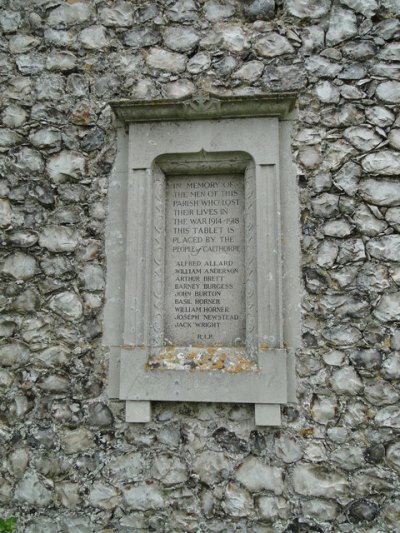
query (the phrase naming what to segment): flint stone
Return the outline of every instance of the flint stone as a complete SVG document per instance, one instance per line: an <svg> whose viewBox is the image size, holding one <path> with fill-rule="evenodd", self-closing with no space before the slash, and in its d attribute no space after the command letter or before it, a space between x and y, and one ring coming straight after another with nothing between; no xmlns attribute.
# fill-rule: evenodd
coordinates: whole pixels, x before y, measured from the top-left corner
<svg viewBox="0 0 400 533"><path fill-rule="evenodd" d="M29 279L35 275L37 271L37 264L36 259L32 256L25 254L21 252L15 252L17 253L8 256L5 260L2 267L2 273L10 275L16 279L26 280Z"/></svg>
<svg viewBox="0 0 400 533"><path fill-rule="evenodd" d="M5 129L1 128L0 131L0 148L6 148L19 144L23 141L23 139L20 135L13 131L9 129Z"/></svg>
<svg viewBox="0 0 400 533"><path fill-rule="evenodd" d="M400 319L400 292L395 292L397 293L392 293L383 295L373 313L375 317L379 320L383 322L388 322L395 321Z"/></svg>
<svg viewBox="0 0 400 533"><path fill-rule="evenodd" d="M333 7L330 18L328 31L326 35L326 39L328 46L333 46L344 40L348 39L357 34L357 20L354 12L337 7Z"/></svg>
<svg viewBox="0 0 400 533"><path fill-rule="evenodd" d="M175 73L183 72L185 70L187 59L184 55L157 48L151 48L146 58L146 62L150 67Z"/></svg>
<svg viewBox="0 0 400 533"><path fill-rule="evenodd" d="M250 458L241 464L237 471L236 477L250 492L258 492L264 490L272 491L277 495L282 494L284 486L283 485L283 473L282 469L265 465L259 460L255 458Z"/></svg>
<svg viewBox="0 0 400 533"><path fill-rule="evenodd" d="M315 92L317 97L321 102L326 103L338 103L340 99L340 92L338 88L330 82L325 80L318 83L315 88Z"/></svg>
<svg viewBox="0 0 400 533"><path fill-rule="evenodd" d="M23 53L28 51L32 48L35 48L40 42L38 38L32 36L26 35L13 35L9 40L9 49L11 53Z"/></svg>
<svg viewBox="0 0 400 533"><path fill-rule="evenodd" d="M94 483L89 493L89 501L94 507L99 508L105 510L112 510L117 506L119 502L119 498L117 490L113 487L109 485L102 483Z"/></svg>
<svg viewBox="0 0 400 533"><path fill-rule="evenodd" d="M352 503L349 509L349 514L350 520L354 523L366 522L370 522L374 521L376 517L380 514L380 510L377 504L372 501L363 500L359 500L353 503Z"/></svg>
<svg viewBox="0 0 400 533"><path fill-rule="evenodd" d="M271 32L259 40L255 43L254 47L257 53L266 58L276 57L277 56L293 52L294 50L292 46L288 40L283 36L277 33Z"/></svg>
<svg viewBox="0 0 400 533"><path fill-rule="evenodd" d="M375 106L371 107L367 107L365 111L366 116L369 122L379 127L384 128L394 123L395 117L394 113L389 109L383 106Z"/></svg>
<svg viewBox="0 0 400 533"><path fill-rule="evenodd" d="M357 106L351 103L347 103L337 108L329 108L321 113L321 121L323 125L331 127L336 127L353 126L356 124L363 122L364 118L363 114Z"/></svg>
<svg viewBox="0 0 400 533"><path fill-rule="evenodd" d="M32 143L35 147L41 148L56 147L61 145L61 135L60 131L53 128L44 128L34 132L34 133L30 135L30 139Z"/></svg>
<svg viewBox="0 0 400 533"><path fill-rule="evenodd" d="M213 452L202 452L195 460L193 466L194 471L202 482L211 486L229 476L231 469L230 463L223 453Z"/></svg>
<svg viewBox="0 0 400 533"><path fill-rule="evenodd" d="M250 515L253 510L254 506L253 500L249 492L241 488L233 483L229 483L225 490L224 499L222 505L223 511L230 516L239 517L244 517Z"/></svg>
<svg viewBox="0 0 400 533"><path fill-rule="evenodd" d="M4 33L12 33L17 30L21 23L21 16L19 12L14 11L10 11L4 10L0 15L0 26Z"/></svg>
<svg viewBox="0 0 400 533"><path fill-rule="evenodd" d="M47 164L47 170L50 177L55 183L63 183L71 179L76 180L80 179L84 173L85 167L85 158L78 152L64 150L50 158Z"/></svg>
<svg viewBox="0 0 400 533"><path fill-rule="evenodd" d="M323 330L322 334L324 338L333 344L339 346L350 346L355 344L361 340L362 336L360 331L356 327L347 325L342 325L340 326L334 326L328 329Z"/></svg>
<svg viewBox="0 0 400 533"><path fill-rule="evenodd" d="M303 88L306 84L307 79L304 70L304 68L293 65L283 65L279 66L267 65L265 68L262 81L266 86L272 90L281 91L299 89Z"/></svg>
<svg viewBox="0 0 400 533"><path fill-rule="evenodd" d="M273 522L277 519L282 518L288 518L290 510L290 505L288 501L284 498L278 498L266 496L262 496L258 499L257 504L259 513L262 520L268 522Z"/></svg>
<svg viewBox="0 0 400 533"><path fill-rule="evenodd" d="M55 486L56 493L61 502L62 505L67 508L73 508L77 507L80 502L79 490L79 486L77 483L65 482L58 482Z"/></svg>
<svg viewBox="0 0 400 533"><path fill-rule="evenodd" d="M331 379L331 385L335 392L339 394L343 394L356 395L362 390L363 386L362 381L355 370L351 366L346 366L334 372Z"/></svg>
<svg viewBox="0 0 400 533"><path fill-rule="evenodd" d="M364 391L366 399L373 405L381 406L393 404L397 403L399 398L399 394L395 388L387 381L380 380L366 384Z"/></svg>
<svg viewBox="0 0 400 533"><path fill-rule="evenodd" d="M77 231L72 228L63 226L57 226L48 226L44 227L39 236L39 245L53 252L70 252L74 251L78 244L79 236Z"/></svg>
<svg viewBox="0 0 400 533"><path fill-rule="evenodd" d="M323 154L323 161L322 168L329 170L336 170L340 168L343 163L353 155L355 155L355 151L352 145L343 140L340 140L329 144L325 154Z"/></svg>
<svg viewBox="0 0 400 533"><path fill-rule="evenodd" d="M378 350L370 349L364 350L359 350L351 352L350 359L352 363L357 369L362 374L369 372L373 372L380 369L382 364L382 356Z"/></svg>
<svg viewBox="0 0 400 533"><path fill-rule="evenodd" d="M62 448L65 454L69 455L85 451L93 447L94 443L93 442L91 433L87 429L82 428L75 430L69 430L65 431L61 436L61 440Z"/></svg>
<svg viewBox="0 0 400 533"><path fill-rule="evenodd" d="M57 28L69 27L76 24L84 23L89 19L91 14L89 6L87 4L78 2L71 4L65 3L59 7L50 12L47 22L49 26Z"/></svg>
<svg viewBox="0 0 400 533"><path fill-rule="evenodd" d="M357 277L357 287L361 290L369 292L381 292L386 289L390 287L390 281L388 272L385 266L370 262L363 265Z"/></svg>
<svg viewBox="0 0 400 533"><path fill-rule="evenodd" d="M274 18L275 14L275 0L255 0L244 6L243 11L245 16L250 20L255 20L259 19L264 20L269 20Z"/></svg>
<svg viewBox="0 0 400 533"><path fill-rule="evenodd" d="M124 502L127 507L134 510L143 511L161 509L165 507L165 501L163 493L157 485L139 484L135 486L127 486L122 489Z"/></svg>
<svg viewBox="0 0 400 533"><path fill-rule="evenodd" d="M339 196L328 193L323 193L312 200L311 203L313 211L316 216L320 216L326 218L330 218L334 216L338 213Z"/></svg>
<svg viewBox="0 0 400 533"><path fill-rule="evenodd" d="M22 107L13 104L5 108L2 114L2 119L5 126L12 128L16 128L24 124L27 118L27 113Z"/></svg>
<svg viewBox="0 0 400 533"><path fill-rule="evenodd" d="M197 74L206 70L210 67L211 61L209 55L203 52L201 52L190 58L190 59L187 65L187 71L193 74Z"/></svg>
<svg viewBox="0 0 400 533"><path fill-rule="evenodd" d="M20 342L16 341L0 345L0 362L2 366L7 366L22 365L28 362L30 356L30 352L27 346Z"/></svg>
<svg viewBox="0 0 400 533"><path fill-rule="evenodd" d="M103 48L108 45L108 39L107 39L104 27L99 25L86 28L80 32L78 37L84 48L91 50L95 50Z"/></svg>
<svg viewBox="0 0 400 533"><path fill-rule="evenodd" d="M242 28L240 25L231 25L229 26L225 26L221 28L222 33L223 45L224 48L232 52L242 52L244 48L249 46Z"/></svg>
<svg viewBox="0 0 400 533"><path fill-rule="evenodd" d="M83 307L80 298L74 293L70 291L66 291L61 293L57 294L50 299L49 305L50 309L65 319L69 321L73 321L78 320L82 317L83 311Z"/></svg>
<svg viewBox="0 0 400 533"><path fill-rule="evenodd" d="M72 70L75 68L77 59L73 53L67 51L63 51L59 52L55 51L48 56L46 63L46 68L51 71L60 71L64 72Z"/></svg>
<svg viewBox="0 0 400 533"><path fill-rule="evenodd" d="M111 411L108 406L103 403L98 402L90 405L88 411L88 424L100 427L109 426L113 424L114 418Z"/></svg>
<svg viewBox="0 0 400 533"><path fill-rule="evenodd" d="M49 392L58 393L66 392L70 386L70 380L62 376L58 375L48 375L38 383L39 388Z"/></svg>
<svg viewBox="0 0 400 533"><path fill-rule="evenodd" d="M305 60L305 66L306 70L315 75L319 78L332 78L336 77L343 68L343 66L337 64L332 62L325 58L320 56L312 56Z"/></svg>
<svg viewBox="0 0 400 533"><path fill-rule="evenodd" d="M372 17L378 9L378 5L376 0L341 0L341 3L352 9L357 12L361 13L363 15L368 18Z"/></svg>
<svg viewBox="0 0 400 533"><path fill-rule="evenodd" d="M157 44L161 40L161 36L159 32L148 28L140 28L125 33L123 37L123 42L125 45L135 49L150 46Z"/></svg>
<svg viewBox="0 0 400 533"><path fill-rule="evenodd" d="M52 499L52 491L49 487L54 485L47 479L47 488L46 486L35 473L27 473L24 477L18 484L15 490L15 498L18 502L25 503L39 507L43 507L50 503Z"/></svg>
<svg viewBox="0 0 400 533"><path fill-rule="evenodd" d="M331 460L339 465L343 469L350 471L363 466L365 464L365 460L362 448L354 446L347 445L340 448L334 451L331 455Z"/></svg>
<svg viewBox="0 0 400 533"><path fill-rule="evenodd" d="M172 50L176 52L186 52L190 51L194 49L198 43L200 39L199 35L189 27L181 27L171 27L166 29L163 36L165 45Z"/></svg>
<svg viewBox="0 0 400 533"><path fill-rule="evenodd" d="M346 193L350 196L354 196L358 189L359 179L361 176L361 168L359 165L352 162L348 162L336 173L333 179L335 185Z"/></svg>
<svg viewBox="0 0 400 533"><path fill-rule="evenodd" d="M0 227L4 228L9 226L12 220L12 210L10 202L6 199L0 199Z"/></svg>
<svg viewBox="0 0 400 533"><path fill-rule="evenodd" d="M264 69L264 64L259 61L250 61L241 67L233 76L234 78L249 82L251 83L255 81L261 76Z"/></svg>
<svg viewBox="0 0 400 533"><path fill-rule="evenodd" d="M382 140L380 136L376 134L373 128L364 126L356 126L347 128L344 132L344 138L352 144L356 148L360 150L365 152L370 151L380 144Z"/></svg>
<svg viewBox="0 0 400 533"><path fill-rule="evenodd" d="M167 98L176 99L185 97L190 95L195 92L195 85L189 80L185 79L182 79L165 85L165 95Z"/></svg>
<svg viewBox="0 0 400 533"><path fill-rule="evenodd" d="M286 463L293 463L297 461L303 457L303 451L300 445L296 439L290 436L282 435L278 438L275 438L274 444L277 457L281 459Z"/></svg>
<svg viewBox="0 0 400 533"><path fill-rule="evenodd" d="M311 406L311 415L314 420L319 423L326 425L337 417L339 412L339 407L336 398L333 398L321 396L317 396L313 398Z"/></svg>
<svg viewBox="0 0 400 533"><path fill-rule="evenodd" d="M400 206L400 184L398 181L381 179L377 180L372 178L361 181L359 186L361 197L369 203L379 206L385 206L389 207L394 206Z"/></svg>
<svg viewBox="0 0 400 533"><path fill-rule="evenodd" d="M285 0L286 7L290 14L300 18L309 18L314 19L319 18L327 14L329 11L331 4L331 0Z"/></svg>
<svg viewBox="0 0 400 533"><path fill-rule="evenodd" d="M38 99L53 100L57 101L62 99L65 94L64 84L65 86L65 78L60 75L56 74L46 74L39 78L36 83L36 93Z"/></svg>
<svg viewBox="0 0 400 533"><path fill-rule="evenodd" d="M329 498L339 498L345 496L348 489L347 482L344 476L333 470L331 471L324 467L310 464L303 464L295 467L293 475L293 488L299 495Z"/></svg>
<svg viewBox="0 0 400 533"><path fill-rule="evenodd" d="M369 154L362 160L362 166L364 171L372 174L383 175L392 175L394 176L400 174L400 154L396 152L388 150L382 150L382 151Z"/></svg>
<svg viewBox="0 0 400 533"><path fill-rule="evenodd" d="M324 234L330 237L337 237L342 238L350 235L352 231L352 226L344 219L339 219L332 221L330 221L324 224L323 229Z"/></svg>
<svg viewBox="0 0 400 533"><path fill-rule="evenodd" d="M395 128L390 131L390 132L388 136L388 140L390 145L394 148L398 150L400 150L400 128Z"/></svg>
<svg viewBox="0 0 400 533"><path fill-rule="evenodd" d="M204 5L204 14L207 20L214 22L222 20L229 18L235 14L236 8L235 3L231 1L227 1L209 0Z"/></svg>
<svg viewBox="0 0 400 533"><path fill-rule="evenodd" d="M391 467L400 472L400 443L398 442L393 442L387 447L386 454L386 460L390 467Z"/></svg>
<svg viewBox="0 0 400 533"><path fill-rule="evenodd" d="M376 92L377 97L381 100L386 103L396 104L400 103L400 81L387 81L378 85Z"/></svg>
<svg viewBox="0 0 400 533"><path fill-rule="evenodd" d="M104 26L111 27L129 27L133 24L132 6L128 3L123 2L119 4L112 8L105 8L100 11L100 20Z"/></svg>
<svg viewBox="0 0 400 533"><path fill-rule="evenodd" d="M144 466L144 457L138 452L131 452L114 458L107 466L107 471L112 478L121 481L127 481L131 482L136 481L141 478L141 473Z"/></svg>
<svg viewBox="0 0 400 533"><path fill-rule="evenodd" d="M381 233L387 228L387 224L383 221L378 219L372 214L370 210L366 205L363 204L358 207L354 213L353 218L357 228L361 233L368 236L373 237Z"/></svg>
<svg viewBox="0 0 400 533"><path fill-rule="evenodd" d="M58 345L56 346L51 346L42 351L36 355L37 358L44 367L50 368L65 365L68 361L69 352L64 346Z"/></svg>
<svg viewBox="0 0 400 533"><path fill-rule="evenodd" d="M399 429L400 427L400 408L397 406L388 406L378 411L375 417L375 421L377 425L383 427L387 427Z"/></svg>
<svg viewBox="0 0 400 533"><path fill-rule="evenodd" d="M172 7L167 11L167 15L170 20L175 21L189 21L196 20L198 17L196 5L194 0L179 0L174 3Z"/></svg>
<svg viewBox="0 0 400 533"><path fill-rule="evenodd" d="M318 265L324 268L333 266L337 257L339 248L335 242L331 240L327 240L322 242L318 249L317 262Z"/></svg>
<svg viewBox="0 0 400 533"><path fill-rule="evenodd" d="M371 256L375 258L380 260L391 261L400 261L400 235L388 235L381 237L372 239L366 244L367 251Z"/></svg>
<svg viewBox="0 0 400 533"><path fill-rule="evenodd" d="M340 264L345 264L362 260L366 259L365 248L364 244L362 239L356 238L351 239L347 239L341 242L339 249L339 253L336 261Z"/></svg>

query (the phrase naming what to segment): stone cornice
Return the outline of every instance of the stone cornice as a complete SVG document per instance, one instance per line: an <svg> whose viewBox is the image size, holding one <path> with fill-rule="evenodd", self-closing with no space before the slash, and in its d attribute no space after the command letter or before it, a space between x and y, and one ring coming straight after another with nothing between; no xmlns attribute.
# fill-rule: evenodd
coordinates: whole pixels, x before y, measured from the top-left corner
<svg viewBox="0 0 400 533"><path fill-rule="evenodd" d="M284 118L294 109L296 98L296 93L275 93L263 95L247 96L221 96L199 93L188 98L180 99L138 100L122 100L109 102L112 108L118 118L125 123L170 121L233 118L258 117L272 116Z"/></svg>

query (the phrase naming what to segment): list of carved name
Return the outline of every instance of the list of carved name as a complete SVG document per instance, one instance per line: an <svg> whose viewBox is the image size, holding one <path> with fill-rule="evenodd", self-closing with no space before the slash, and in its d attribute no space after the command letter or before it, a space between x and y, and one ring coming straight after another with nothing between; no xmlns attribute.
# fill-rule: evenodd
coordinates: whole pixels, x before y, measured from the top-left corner
<svg viewBox="0 0 400 533"><path fill-rule="evenodd" d="M176 345L202 344L207 345L221 344L227 346L244 343L245 329L244 229L244 178L237 175L224 175L206 176L171 177L167 179L166 198L165 312L165 337Z"/></svg>

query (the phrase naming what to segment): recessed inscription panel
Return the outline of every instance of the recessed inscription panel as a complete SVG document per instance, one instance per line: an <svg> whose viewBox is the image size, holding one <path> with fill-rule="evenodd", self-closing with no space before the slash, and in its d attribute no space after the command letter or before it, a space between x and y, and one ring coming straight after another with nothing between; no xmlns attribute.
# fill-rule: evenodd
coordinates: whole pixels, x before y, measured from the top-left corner
<svg viewBox="0 0 400 533"><path fill-rule="evenodd" d="M165 338L174 344L184 346L194 344L231 346L245 344L244 204L244 178L239 175L202 175L182 177L168 177L166 185L165 325Z"/></svg>

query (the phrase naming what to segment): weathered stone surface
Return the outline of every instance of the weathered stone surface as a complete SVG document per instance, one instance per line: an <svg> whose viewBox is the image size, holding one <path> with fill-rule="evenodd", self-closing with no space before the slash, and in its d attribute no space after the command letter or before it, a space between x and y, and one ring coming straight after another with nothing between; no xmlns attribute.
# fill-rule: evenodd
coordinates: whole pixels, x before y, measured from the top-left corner
<svg viewBox="0 0 400 533"><path fill-rule="evenodd" d="M373 16L378 9L378 4L376 0L341 0L341 3L357 12L362 13L365 17L369 17Z"/></svg>
<svg viewBox="0 0 400 533"><path fill-rule="evenodd" d="M37 270L37 264L36 259L32 256L19 252L14 253L6 258L2 266L2 272L15 278L15 279L26 280L32 277L36 274Z"/></svg>
<svg viewBox="0 0 400 533"><path fill-rule="evenodd" d="M63 452L69 455L85 451L93 447L93 442L91 433L87 429L82 428L75 430L68 430L64 432L61 436L61 441Z"/></svg>
<svg viewBox="0 0 400 533"><path fill-rule="evenodd" d="M400 154L396 152L387 150L382 151L378 152L367 155L362 161L362 166L364 171L372 174L385 175L397 175L400 171Z"/></svg>
<svg viewBox="0 0 400 533"><path fill-rule="evenodd" d="M393 104L400 103L400 95L399 97L400 89L400 82L396 81L387 81L378 85L376 92L377 97L383 102Z"/></svg>
<svg viewBox="0 0 400 533"><path fill-rule="evenodd" d="M7 366L22 365L29 361L30 354L28 346L20 342L15 341L0 345L0 361L3 366Z"/></svg>
<svg viewBox="0 0 400 533"><path fill-rule="evenodd" d="M283 36L277 33L269 33L256 42L255 47L256 52L262 56L268 58L278 56L284 54L291 53L293 50L293 48L288 40Z"/></svg>
<svg viewBox="0 0 400 533"><path fill-rule="evenodd" d="M158 486L154 485L139 484L139 485L124 487L122 492L123 500L128 509L143 511L154 509L162 509L165 505L163 494L161 490Z"/></svg>
<svg viewBox="0 0 400 533"><path fill-rule="evenodd" d="M374 179L364 179L360 184L360 194L364 200L378 206L400 206L400 185L396 180Z"/></svg>
<svg viewBox="0 0 400 533"><path fill-rule="evenodd" d="M42 482L36 474L29 473L20 481L15 490L15 499L22 503L33 505L40 507L47 505L52 500L52 489L53 483L49 480L45 480L47 481L46 485Z"/></svg>
<svg viewBox="0 0 400 533"><path fill-rule="evenodd" d="M91 13L90 8L87 4L78 2L71 4L65 3L59 7L51 11L47 21L50 26L58 28L67 27L87 21L90 17Z"/></svg>
<svg viewBox="0 0 400 533"><path fill-rule="evenodd" d="M51 179L56 183L63 183L69 180L77 180L81 178L84 173L85 167L85 158L78 152L65 150L51 157L47 164L47 170Z"/></svg>
<svg viewBox="0 0 400 533"><path fill-rule="evenodd" d="M378 238L372 239L368 242L366 247L369 254L374 258L389 261L400 261L400 236L396 235L388 235Z"/></svg>
<svg viewBox="0 0 400 533"><path fill-rule="evenodd" d="M330 8L331 3L330 0L324 0L320 1L312 0L285 0L285 3L290 14L300 18L318 18L328 13Z"/></svg>
<svg viewBox="0 0 400 533"><path fill-rule="evenodd" d="M52 225L54 226L46 226L39 235L39 245L53 252L70 252L74 251L78 244L79 235L78 235L77 231L69 227Z"/></svg>
<svg viewBox="0 0 400 533"><path fill-rule="evenodd" d="M315 496L319 497L332 498L345 496L348 488L346 480L344 476L337 472L329 470L324 467L305 463L295 467L293 474L293 485L296 492L305 496Z"/></svg>
<svg viewBox="0 0 400 533"><path fill-rule="evenodd" d="M248 492L237 485L229 483L226 488L224 496L224 500L222 506L224 510L229 516L240 517L244 517L249 515L253 509L254 506L252 497Z"/></svg>
<svg viewBox="0 0 400 533"><path fill-rule="evenodd" d="M204 452L198 456L193 465L194 472L198 475L201 481L211 486L225 478L227 478L231 469L229 462L223 453L211 452Z"/></svg>
<svg viewBox="0 0 400 533"><path fill-rule="evenodd" d="M333 7L330 18L328 31L326 35L327 45L332 46L357 34L357 24L356 15L352 11L343 9L338 7Z"/></svg>
<svg viewBox="0 0 400 533"><path fill-rule="evenodd" d="M175 27L167 28L163 35L165 45L172 50L176 52L185 52L190 51L194 49L198 43L200 39L199 35L193 29L186 27L181 27L177 26Z"/></svg>
<svg viewBox="0 0 400 533"><path fill-rule="evenodd" d="M50 299L49 305L50 309L64 318L70 321L74 321L80 319L83 313L83 309L81 301L78 296L74 293L69 291L65 291L57 294Z"/></svg>
<svg viewBox="0 0 400 533"><path fill-rule="evenodd" d="M151 48L146 58L146 62L150 67L167 71L177 73L179 73L185 70L187 60L184 55L179 54L165 50L157 48Z"/></svg>
<svg viewBox="0 0 400 533"><path fill-rule="evenodd" d="M392 293L383 295L375 309L374 314L380 321L385 322L395 321L400 319L400 292L395 292L397 293Z"/></svg>
<svg viewBox="0 0 400 533"><path fill-rule="evenodd" d="M243 11L245 16L250 20L262 19L263 20L269 20L273 18L275 14L275 0L252 0L249 4L244 6Z"/></svg>
<svg viewBox="0 0 400 533"><path fill-rule="evenodd" d="M283 493L283 481L282 470L278 468L268 466L264 464L256 458L251 458L240 465L236 477L250 492L259 492L263 490L273 491L277 496Z"/></svg>
<svg viewBox="0 0 400 533"><path fill-rule="evenodd" d="M110 510L115 508L119 504L119 499L117 491L113 486L107 485L103 483L94 483L89 493L89 500L91 504L95 507L106 510Z"/></svg>
<svg viewBox="0 0 400 533"><path fill-rule="evenodd" d="M342 394L347 394L354 395L359 393L362 389L363 385L361 379L353 368L349 366L340 369L334 372L331 379L331 384L333 388L337 393Z"/></svg>

